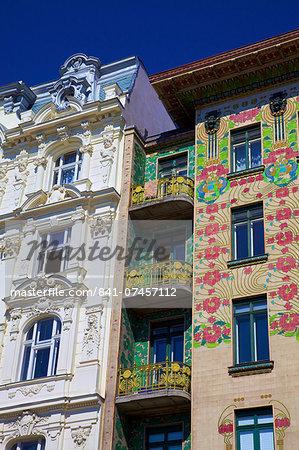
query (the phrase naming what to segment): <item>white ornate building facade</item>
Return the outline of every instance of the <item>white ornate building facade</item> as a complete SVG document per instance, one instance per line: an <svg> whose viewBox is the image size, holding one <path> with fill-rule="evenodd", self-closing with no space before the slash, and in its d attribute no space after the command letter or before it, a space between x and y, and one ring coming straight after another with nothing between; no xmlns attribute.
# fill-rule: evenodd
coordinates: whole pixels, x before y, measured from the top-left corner
<svg viewBox="0 0 299 450"><path fill-rule="evenodd" d="M92 450L100 448L102 413L105 396L106 374L110 326L111 298L108 291L113 285L114 262L108 258L105 262L97 250L106 246L113 247L115 236L113 224L118 217L122 186L124 128L135 125L141 135L154 134L173 128L173 123L150 84L145 70L138 58L134 57L103 66L98 59L80 53L69 58L61 68L60 79L29 88L23 81L0 87L0 273L1 277L0 332L0 447L6 450L39 450L85 448Z"/></svg>

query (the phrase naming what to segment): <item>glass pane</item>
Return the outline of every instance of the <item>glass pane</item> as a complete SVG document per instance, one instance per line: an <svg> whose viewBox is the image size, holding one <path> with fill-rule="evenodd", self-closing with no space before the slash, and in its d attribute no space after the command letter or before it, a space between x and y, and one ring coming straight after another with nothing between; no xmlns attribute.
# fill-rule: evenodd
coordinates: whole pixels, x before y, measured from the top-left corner
<svg viewBox="0 0 299 450"><path fill-rule="evenodd" d="M61 184L72 184L73 180L74 182L75 167L70 167L72 168L64 169L62 170L61 179Z"/></svg>
<svg viewBox="0 0 299 450"><path fill-rule="evenodd" d="M29 330L27 333L26 338L26 340L31 340L33 338L33 334L34 324Z"/></svg>
<svg viewBox="0 0 299 450"><path fill-rule="evenodd" d="M185 244L183 243L184 244L179 244L175 245L173 252L173 260L185 260Z"/></svg>
<svg viewBox="0 0 299 450"><path fill-rule="evenodd" d="M60 272L61 268L61 264L63 253L63 249L62 249L58 251L47 252L47 259L45 267L45 273L55 273Z"/></svg>
<svg viewBox="0 0 299 450"><path fill-rule="evenodd" d="M167 334L168 330L168 328L163 327L165 328L154 329L153 331L153 335L166 334Z"/></svg>
<svg viewBox="0 0 299 450"><path fill-rule="evenodd" d="M28 443L23 442L21 446L21 450L37 450L38 442L26 442Z"/></svg>
<svg viewBox="0 0 299 450"><path fill-rule="evenodd" d="M53 181L53 185L58 184L58 171L55 171L54 174Z"/></svg>
<svg viewBox="0 0 299 450"><path fill-rule="evenodd" d="M48 319L46 320L40 321L38 325L38 332L37 334L38 342L47 340L51 339L52 335L53 323L53 319Z"/></svg>
<svg viewBox="0 0 299 450"><path fill-rule="evenodd" d="M247 168L246 165L246 147L245 143L242 144L234 145L233 149L234 153L234 161L235 165L234 167L234 171L239 171L244 170Z"/></svg>
<svg viewBox="0 0 299 450"><path fill-rule="evenodd" d="M248 238L247 223L243 223L235 225L235 255L236 259L239 259L248 257Z"/></svg>
<svg viewBox="0 0 299 450"><path fill-rule="evenodd" d="M238 354L238 358L237 363L249 362L252 361L251 349L250 328L250 315L236 317L237 336Z"/></svg>
<svg viewBox="0 0 299 450"><path fill-rule="evenodd" d="M260 314L256 314L254 318L255 321L256 337L257 360L268 360L269 358L269 353L268 330L268 326L267 313L263 314L264 313Z"/></svg>
<svg viewBox="0 0 299 450"><path fill-rule="evenodd" d="M173 445L169 445L167 446L167 450L182 450L182 444L177 444Z"/></svg>
<svg viewBox="0 0 299 450"><path fill-rule="evenodd" d="M245 131L240 131L242 132L232 132L232 141L234 144L242 142L244 143L245 141Z"/></svg>
<svg viewBox="0 0 299 450"><path fill-rule="evenodd" d="M168 441L179 440L181 440L183 438L183 434L182 431L178 430L179 431L172 431L168 433L167 437Z"/></svg>
<svg viewBox="0 0 299 450"><path fill-rule="evenodd" d="M253 311L264 310L262 309L267 309L267 303L264 299L263 301L254 301L253 304Z"/></svg>
<svg viewBox="0 0 299 450"><path fill-rule="evenodd" d="M260 126L256 127L248 129L247 134L249 140L254 140L252 139L260 138L261 134Z"/></svg>
<svg viewBox="0 0 299 450"><path fill-rule="evenodd" d="M272 414L263 414L265 415L259 414L258 417L258 421L257 419L258 424L273 423L273 418Z"/></svg>
<svg viewBox="0 0 299 450"><path fill-rule="evenodd" d="M55 246L55 247L63 244L64 242L64 231L62 231L55 233L51 233L51 235L49 237L49 245L51 246Z"/></svg>
<svg viewBox="0 0 299 450"><path fill-rule="evenodd" d="M56 160L55 167L59 167L61 159L62 158L59 158Z"/></svg>
<svg viewBox="0 0 299 450"><path fill-rule="evenodd" d="M253 208L250 208L249 213L250 211L250 218L262 218L263 216L263 207L257 207Z"/></svg>
<svg viewBox="0 0 299 450"><path fill-rule="evenodd" d="M271 430L260 430L259 434L260 442L260 450L274 450L274 444L273 431Z"/></svg>
<svg viewBox="0 0 299 450"><path fill-rule="evenodd" d="M243 210L233 210L232 215L234 221L243 221L247 219L247 210L241 209Z"/></svg>
<svg viewBox="0 0 299 450"><path fill-rule="evenodd" d="M154 341L154 345L153 352L154 350L153 358L153 362L165 362L166 360L166 354L167 342L166 338L160 338L162 339L157 339Z"/></svg>
<svg viewBox="0 0 299 450"><path fill-rule="evenodd" d="M54 354L54 363L53 374L56 374L57 370L58 357L60 344L60 341L58 340L55 345Z"/></svg>
<svg viewBox="0 0 299 450"><path fill-rule="evenodd" d="M162 442L164 442L165 437L165 433L163 432L156 432L158 433L153 433L149 434L149 443Z"/></svg>
<svg viewBox="0 0 299 450"><path fill-rule="evenodd" d="M253 255L251 256L255 256L264 254L264 232L263 219L259 219L261 220L256 220L252 222L253 243Z"/></svg>
<svg viewBox="0 0 299 450"><path fill-rule="evenodd" d="M240 437L240 450L255 450L254 447L254 441L253 432L251 431L241 431L239 435Z"/></svg>
<svg viewBox="0 0 299 450"><path fill-rule="evenodd" d="M48 367L49 361L50 348L45 348L36 351L36 362L34 374L33 378L37 378L47 376Z"/></svg>
<svg viewBox="0 0 299 450"><path fill-rule="evenodd" d="M170 327L170 332L173 333L181 331L184 331L184 326L182 325L178 325L176 326Z"/></svg>
<svg viewBox="0 0 299 450"><path fill-rule="evenodd" d="M154 446L150 445L149 448L149 450L163 450L163 447L159 446Z"/></svg>
<svg viewBox="0 0 299 450"><path fill-rule="evenodd" d="M257 140L250 143L251 162L251 166L252 168L257 167L261 165L261 141L259 140Z"/></svg>
<svg viewBox="0 0 299 450"><path fill-rule="evenodd" d="M172 337L171 342L171 360L174 361L183 362L183 357L184 339L183 335L179 335L179 336Z"/></svg>
<svg viewBox="0 0 299 450"><path fill-rule="evenodd" d="M239 417L238 420L238 426L243 426L254 425L254 418L251 416L247 417Z"/></svg>
<svg viewBox="0 0 299 450"><path fill-rule="evenodd" d="M68 153L64 155L64 164L68 164L76 161L76 152L70 152L72 153Z"/></svg>
<svg viewBox="0 0 299 450"><path fill-rule="evenodd" d="M235 313L251 312L250 311L250 304L246 304L244 305L235 305L234 309Z"/></svg>
<svg viewBox="0 0 299 450"><path fill-rule="evenodd" d="M30 346L26 346L24 352L23 363L21 375L21 381L23 381L27 379L28 370L29 362L31 348Z"/></svg>

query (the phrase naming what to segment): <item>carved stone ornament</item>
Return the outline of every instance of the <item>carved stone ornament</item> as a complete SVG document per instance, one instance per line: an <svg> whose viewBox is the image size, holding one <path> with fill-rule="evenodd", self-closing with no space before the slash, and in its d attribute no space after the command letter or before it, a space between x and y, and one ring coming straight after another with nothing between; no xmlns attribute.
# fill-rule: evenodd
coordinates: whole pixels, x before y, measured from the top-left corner
<svg viewBox="0 0 299 450"><path fill-rule="evenodd" d="M272 115L274 116L278 116L283 114L286 109L287 103L287 101L283 92L279 92L274 94L270 97L270 110Z"/></svg>
<svg viewBox="0 0 299 450"><path fill-rule="evenodd" d="M62 142L64 142L68 141L69 137L69 131L67 126L62 126L57 128L57 132L58 136Z"/></svg>
<svg viewBox="0 0 299 450"><path fill-rule="evenodd" d="M8 424L8 428L13 429L13 437L23 436L36 435L40 433L40 430L38 429L38 425L44 423L48 421L48 417L40 417L35 413L28 411L23 411L21 415L17 419L17 420Z"/></svg>
<svg viewBox="0 0 299 450"><path fill-rule="evenodd" d="M69 301L68 301L64 303L64 308L63 327L63 331L69 331L71 327L72 321L72 315L74 306L73 302Z"/></svg>
<svg viewBox="0 0 299 450"><path fill-rule="evenodd" d="M50 385L44 384L36 384L38 385L20 387L12 391L9 391L8 396L9 398L13 398L15 397L17 392L21 392L25 397L32 397L38 394L45 387L48 392L49 392L53 391L55 387L54 384Z"/></svg>
<svg viewBox="0 0 299 450"><path fill-rule="evenodd" d="M26 170L28 163L28 154L26 150L22 150L18 156L17 157L17 164L16 162L19 172L23 172Z"/></svg>
<svg viewBox="0 0 299 450"><path fill-rule="evenodd" d="M60 308L52 301L45 297L41 297L29 311L27 314L27 318L32 317L36 315L40 315L40 314L56 312L60 311Z"/></svg>
<svg viewBox="0 0 299 450"><path fill-rule="evenodd" d="M49 429L47 430L47 434L50 438L53 442L54 441L58 438L62 431L62 427L57 427L59 428Z"/></svg>
<svg viewBox="0 0 299 450"><path fill-rule="evenodd" d="M32 294L29 293L33 290L37 291L46 289L46 293L50 288L52 292L62 290L63 290L65 294L70 287L67 282L65 282L52 276L48 277L45 275L40 275L29 282L25 287L20 286L17 288L27 293L26 297L32 297Z"/></svg>
<svg viewBox="0 0 299 450"><path fill-rule="evenodd" d="M83 343L82 352L83 350L83 360L88 360L92 359L96 356L95 354L99 344L99 338L98 317L95 313L87 316L87 325L84 332Z"/></svg>
<svg viewBox="0 0 299 450"><path fill-rule="evenodd" d="M217 132L219 130L220 126L220 113L216 110L214 111L212 111L206 114L205 122L204 123L206 132L209 134L213 134Z"/></svg>
<svg viewBox="0 0 299 450"><path fill-rule="evenodd" d="M0 251L2 254L2 259L5 259L9 257L15 257L18 253L20 248L21 242L20 238L18 237L15 237L11 238L2 238L0 241Z"/></svg>
<svg viewBox="0 0 299 450"><path fill-rule="evenodd" d="M47 197L46 204L54 203L65 200L65 199L69 198L68 192L67 191L65 187L58 185L54 185L51 190L51 191L47 193Z"/></svg>
<svg viewBox="0 0 299 450"><path fill-rule="evenodd" d="M10 341L15 341L19 332L19 324L22 317L21 311L20 309L16 309L12 311L9 313L11 323L10 334Z"/></svg>
<svg viewBox="0 0 299 450"><path fill-rule="evenodd" d="M83 448L86 444L87 439L90 434L91 430L91 426L87 426L83 427L81 426L79 427L71 430L71 435L74 442L76 448Z"/></svg>
<svg viewBox="0 0 299 450"><path fill-rule="evenodd" d="M93 238L94 239L95 239L99 237L107 236L110 234L112 226L112 219L110 216L105 218L99 217L93 218L90 220L90 224L91 234Z"/></svg>
<svg viewBox="0 0 299 450"><path fill-rule="evenodd" d="M8 168L8 163L3 163L5 164L1 164L0 169L0 180L2 180L5 176L7 172Z"/></svg>
<svg viewBox="0 0 299 450"><path fill-rule="evenodd" d="M41 166L45 167L47 165L47 161L46 157L39 157L34 160L34 164L36 167Z"/></svg>

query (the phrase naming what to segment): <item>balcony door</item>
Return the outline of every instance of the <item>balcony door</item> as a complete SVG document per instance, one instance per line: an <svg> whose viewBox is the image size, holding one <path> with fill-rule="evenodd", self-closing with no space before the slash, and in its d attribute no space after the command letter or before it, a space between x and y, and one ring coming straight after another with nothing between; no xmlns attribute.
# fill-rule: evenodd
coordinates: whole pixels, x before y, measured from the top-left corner
<svg viewBox="0 0 299 450"><path fill-rule="evenodd" d="M174 261L178 260L185 261L185 249L186 237L184 228L179 230L170 230L166 233L159 233L155 234L154 238L156 242L155 247L156 249L160 248L164 248L163 261L169 260ZM160 254L155 252L154 251L154 263L160 262L155 259L155 256Z"/></svg>
<svg viewBox="0 0 299 450"><path fill-rule="evenodd" d="M173 157L160 159L159 162L159 179L168 177L179 176L187 176L187 153L182 153Z"/></svg>
<svg viewBox="0 0 299 450"><path fill-rule="evenodd" d="M151 363L165 363L168 357L168 361L183 362L184 358L183 350L184 348L184 325L182 320L173 322L165 322L152 325L151 336Z"/></svg>

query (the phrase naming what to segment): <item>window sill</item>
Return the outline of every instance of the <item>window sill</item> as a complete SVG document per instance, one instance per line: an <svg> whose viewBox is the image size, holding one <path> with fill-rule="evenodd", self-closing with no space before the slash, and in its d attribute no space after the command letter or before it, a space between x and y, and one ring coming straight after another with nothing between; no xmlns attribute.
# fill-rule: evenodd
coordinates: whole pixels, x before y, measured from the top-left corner
<svg viewBox="0 0 299 450"><path fill-rule="evenodd" d="M231 180L239 178L241 178L257 174L265 172L264 171L265 167L264 165L236 172L232 172L228 174L227 175L227 180Z"/></svg>
<svg viewBox="0 0 299 450"><path fill-rule="evenodd" d="M250 375L265 373L268 373L272 371L274 367L274 361L270 361L268 360L266 361L261 361L245 363L232 366L228 367L228 372L232 377L236 377Z"/></svg>
<svg viewBox="0 0 299 450"><path fill-rule="evenodd" d="M268 259L268 254L264 254L262 255L249 257L236 260L232 260L227 262L227 267L230 269L252 265L263 263L267 261Z"/></svg>

